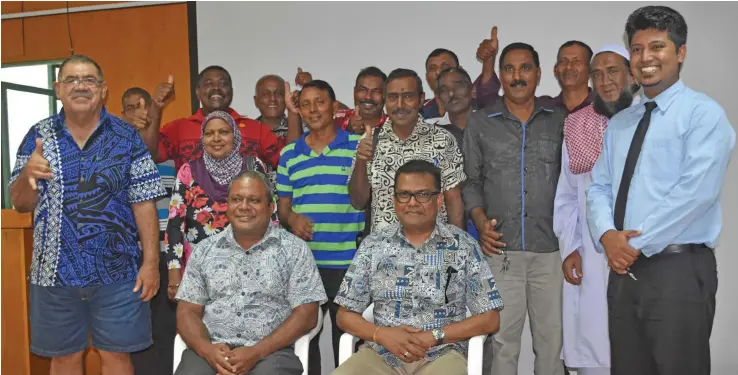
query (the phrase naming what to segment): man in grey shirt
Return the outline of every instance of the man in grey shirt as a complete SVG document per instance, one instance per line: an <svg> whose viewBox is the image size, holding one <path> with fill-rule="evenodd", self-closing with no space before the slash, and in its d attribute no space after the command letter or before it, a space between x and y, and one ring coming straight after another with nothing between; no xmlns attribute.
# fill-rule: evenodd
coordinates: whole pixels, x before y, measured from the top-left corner
<svg viewBox="0 0 738 375"><path fill-rule="evenodd" d="M177 313L177 329L189 348L183 354L175 375L197 375L236 374L265 375L278 373L282 375L302 375L303 368L292 346L297 339L316 326L319 304L326 302L327 298L312 253L305 242L281 228L271 225L271 214L274 209L273 191L267 177L257 172L250 171L240 174L231 184L227 201L227 216L230 224L224 231L201 242L193 250L176 297L179 302Z"/></svg>
<svg viewBox="0 0 738 375"><path fill-rule="evenodd" d="M527 311L531 322L536 374L559 375L564 373L563 363L560 357L562 345L562 326L561 305L563 276L557 238L553 232L553 207L561 159L561 149L565 114L562 109L545 107L534 95L541 76L538 54L531 46L523 43L512 43L502 51L500 59L500 76L504 90L504 99L472 114L464 134L463 152L468 179L463 188L464 204L480 235L480 243L491 269L496 275L498 288L506 306L501 312L500 331L486 342L485 374L517 375L521 336Z"/></svg>

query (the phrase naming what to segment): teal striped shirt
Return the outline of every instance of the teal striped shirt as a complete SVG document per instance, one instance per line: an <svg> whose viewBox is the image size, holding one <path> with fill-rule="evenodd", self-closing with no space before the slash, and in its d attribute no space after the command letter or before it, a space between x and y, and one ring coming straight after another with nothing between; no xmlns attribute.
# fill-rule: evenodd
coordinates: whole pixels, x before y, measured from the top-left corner
<svg viewBox="0 0 738 375"><path fill-rule="evenodd" d="M295 142L285 146L281 152L277 174L277 188L279 197L292 197L292 210L310 219L313 223L313 239L307 242L313 253L319 268L348 268L356 252L356 240L359 232L363 230L365 223L364 211L354 209L351 205L348 190L348 178L351 172L351 165L361 136L339 129L335 139L318 155L305 142L307 134Z"/></svg>

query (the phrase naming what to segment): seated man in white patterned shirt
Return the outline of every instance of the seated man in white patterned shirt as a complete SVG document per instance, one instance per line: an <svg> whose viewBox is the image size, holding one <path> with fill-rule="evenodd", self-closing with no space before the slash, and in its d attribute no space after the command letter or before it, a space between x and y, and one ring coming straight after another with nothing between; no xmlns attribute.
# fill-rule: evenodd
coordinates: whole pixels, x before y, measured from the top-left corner
<svg viewBox="0 0 738 375"><path fill-rule="evenodd" d="M443 222L436 218L444 200L441 191L441 171L430 163L422 160L412 160L400 167L396 173L394 187L394 201L399 223L371 233L361 244L352 264L346 274L334 303L341 305L336 321L342 329L362 339L368 343L339 367L333 375L387 375L466 374L466 358L467 340L476 335L495 333L499 327L499 311L503 305L492 274L476 241L467 233L455 226ZM374 324L363 319L361 313L374 302ZM466 319L467 307L473 315Z"/></svg>
<svg viewBox="0 0 738 375"><path fill-rule="evenodd" d="M176 297L179 302L177 313L177 329L189 348L183 354L175 375L257 374L300 375L303 371L301 363L294 353L293 343L316 325L319 305L328 300L312 254L304 241L286 231L271 224L270 216L274 209L273 190L266 176L249 170L234 179L229 189L227 215L230 225L222 232L203 241L194 248Z"/></svg>

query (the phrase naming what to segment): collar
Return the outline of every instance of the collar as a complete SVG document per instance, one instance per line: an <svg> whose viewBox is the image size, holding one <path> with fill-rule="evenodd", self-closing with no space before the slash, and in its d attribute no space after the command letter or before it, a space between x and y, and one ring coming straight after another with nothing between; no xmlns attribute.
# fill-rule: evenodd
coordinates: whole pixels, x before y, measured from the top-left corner
<svg viewBox="0 0 738 375"><path fill-rule="evenodd" d="M93 132L94 133L106 124L110 123L110 115L107 110L104 104L101 109L99 122ZM68 132L68 129L66 125L64 108L61 108L58 114L58 122L56 125L58 128Z"/></svg>
<svg viewBox="0 0 738 375"><path fill-rule="evenodd" d="M248 252L252 250L252 249L265 248L271 243L279 243L280 240L279 231L274 225L270 223L262 239L248 249L244 249L236 242L232 226L228 225L222 233L228 245L233 248L241 251Z"/></svg>
<svg viewBox="0 0 738 375"><path fill-rule="evenodd" d="M280 121L274 129L271 130L274 132L281 131L285 130L284 131L288 130L288 121L287 117L282 117ZM255 119L256 121L264 123L262 122L263 118L264 117L260 115L260 116Z"/></svg>
<svg viewBox="0 0 738 375"><path fill-rule="evenodd" d="M504 98L500 98L500 100L495 101L494 104L489 107L489 109L484 109L489 112L487 118L502 116L515 120L519 121L509 110L504 102ZM551 113L554 112L554 109L548 106L544 105L543 101L536 97L534 101L534 109L532 114L528 122L529 122L539 113L543 111Z"/></svg>
<svg viewBox="0 0 738 375"><path fill-rule="evenodd" d="M566 104L564 102L563 89L559 94L559 95L554 98L554 101L560 106L565 109L570 113L572 113L584 108L589 105L594 101L596 94L591 87L588 87L588 95L583 102L578 105L570 111L566 108Z"/></svg>
<svg viewBox="0 0 738 375"><path fill-rule="evenodd" d="M186 120L195 121L202 123L203 120L204 122L205 116L202 108L199 108L193 115L188 118ZM229 107L226 111L227 113L231 115L236 122L237 123L244 116L242 116L233 109Z"/></svg>
<svg viewBox="0 0 738 375"><path fill-rule="evenodd" d="M436 220L436 224L430 236L423 245L430 243L434 241L437 243L441 241L452 240L456 237L455 236L446 223L445 223L440 220ZM392 238L400 240L410 244L403 232L401 224L398 221L388 228L388 232Z"/></svg>
<svg viewBox="0 0 738 375"><path fill-rule="evenodd" d="M685 86L681 79L675 83L654 98L650 99L644 96L643 98L644 100L638 105L645 106L645 102L651 101L655 101L659 110L663 112L667 110L669 107L675 100L678 94L683 90Z"/></svg>
<svg viewBox="0 0 738 375"><path fill-rule="evenodd" d="M326 147L321 154L326 154L333 150L338 149L339 146L347 144L349 141L349 132L336 127L337 132L334 138ZM313 151L306 143L306 137L310 134L308 133L302 135L295 143L295 151L301 154L307 155L311 155Z"/></svg>
<svg viewBox="0 0 738 375"><path fill-rule="evenodd" d="M395 142L406 142L414 140L421 136L430 133L431 125L426 123L422 116L421 117L419 113L417 122L410 136L404 141L399 138L394 132L391 119L387 118L384 126L380 129L379 135L380 139L389 139Z"/></svg>

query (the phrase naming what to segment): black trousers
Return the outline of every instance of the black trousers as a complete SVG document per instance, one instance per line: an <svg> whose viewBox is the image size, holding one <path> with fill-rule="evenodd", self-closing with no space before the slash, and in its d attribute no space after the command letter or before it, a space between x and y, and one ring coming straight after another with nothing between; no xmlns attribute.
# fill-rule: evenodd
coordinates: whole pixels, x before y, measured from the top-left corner
<svg viewBox="0 0 738 375"><path fill-rule="evenodd" d="M132 353L131 356L135 375L165 375L173 374L173 363L174 339L176 335L176 303L169 300L167 295L168 277L168 271L164 254L160 254L160 262L159 266L160 278L160 287L159 291L152 299L150 305L152 314L151 315L153 345L147 349L139 352Z"/></svg>
<svg viewBox="0 0 738 375"><path fill-rule="evenodd" d="M338 367L338 357L340 337L344 332L338 328L336 319L339 306L333 302L347 269L337 269L319 268L319 272L328 296L328 301L321 306L324 317L327 312L330 316L332 329L331 335L332 341L334 365ZM321 354L319 346L319 340L325 326L323 326L317 336L310 342L309 351L308 375L321 375L322 368L321 363Z"/></svg>
<svg viewBox="0 0 738 375"><path fill-rule="evenodd" d="M715 310L715 298L717 287L717 275L715 254L711 249L704 248L695 251L676 254L661 254L648 258L644 256L639 257L630 269L637 281L626 275L610 274L608 289L609 331L611 347L611 375L710 375L710 338Z"/></svg>

